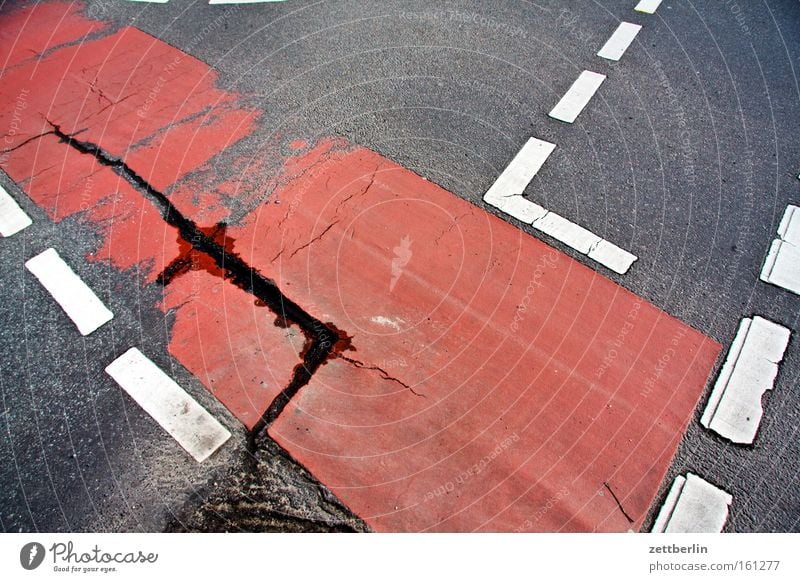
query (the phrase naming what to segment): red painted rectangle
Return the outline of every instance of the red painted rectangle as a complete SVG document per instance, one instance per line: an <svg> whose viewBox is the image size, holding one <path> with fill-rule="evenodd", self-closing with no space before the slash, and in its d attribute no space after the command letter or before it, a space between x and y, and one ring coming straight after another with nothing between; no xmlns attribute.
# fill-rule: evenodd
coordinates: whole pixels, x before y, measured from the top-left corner
<svg viewBox="0 0 800 582"><path fill-rule="evenodd" d="M721 346L611 281L508 224L372 152L337 141L327 141L287 163L282 186L242 227L231 229L243 257L317 317L346 332L349 338L296 396L268 432L375 529L383 531L623 531L640 528L708 377Z"/></svg>

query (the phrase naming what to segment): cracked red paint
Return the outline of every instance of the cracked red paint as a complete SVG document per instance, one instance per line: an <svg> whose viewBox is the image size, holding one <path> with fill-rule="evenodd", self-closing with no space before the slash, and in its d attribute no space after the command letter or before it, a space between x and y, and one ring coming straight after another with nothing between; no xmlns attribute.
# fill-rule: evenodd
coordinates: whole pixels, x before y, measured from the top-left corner
<svg viewBox="0 0 800 582"><path fill-rule="evenodd" d="M249 216L243 225L229 229L244 260L275 280L282 291L322 321L331 321L353 334L297 394L269 430L269 434L377 531L471 530L622 531L641 526L702 391L720 346L609 280L515 228L373 152L331 139L292 160L271 200ZM612 487L625 512L604 486Z"/></svg>
<svg viewBox="0 0 800 582"><path fill-rule="evenodd" d="M22 10L14 10L5 2L0 7L0 19L3 23L0 27L0 69L10 69L26 61L37 59L39 55L51 48L78 42L90 35L106 29L107 23L80 18L81 4L74 2L56 2L54 3L38 3L28 9Z"/></svg>
<svg viewBox="0 0 800 582"><path fill-rule="evenodd" d="M121 271L138 269L148 282L153 282L159 273L178 256L179 250L177 230L165 222L156 208L129 184L110 168L99 164L95 158L81 153L61 142L53 135L47 135L32 141L11 152L7 160L0 164L9 175L50 218L57 222L72 216L78 216L93 227L99 236L100 242L94 252L87 257L91 261L108 261Z"/></svg>
<svg viewBox="0 0 800 582"><path fill-rule="evenodd" d="M256 302L252 296L221 277L210 273L206 268L202 267L179 275L164 289L164 311L176 310L169 351L209 389L248 429L252 429L275 398L289 383L295 366L299 364L307 340L297 325L276 326L274 313Z"/></svg>
<svg viewBox="0 0 800 582"><path fill-rule="evenodd" d="M228 179L217 179L213 157L252 131L257 113L241 104L240 97L216 87L217 74L204 63L132 27L114 30L80 15L80 3L49 3L15 11L0 18L0 39L19 38L19 42L2 43L4 59L0 97L5 103L24 102L24 107L0 109L0 127L14 128L0 139L0 165L54 221L76 216L98 234L97 248L87 259L108 261L120 271L138 270L148 285L169 267L172 273L161 308L175 317L168 350L206 385L249 429L254 426L275 397L290 383L306 341L296 326L276 327L272 311L256 305L254 297L232 284L210 257L190 251L192 241L181 240L177 230L166 222L155 205L109 167L59 140L53 133L54 125L75 139L93 143L119 159L158 190L174 189L180 201L203 209L200 225L215 225L230 214L224 204ZM231 253L233 240L223 237L220 243ZM27 87L23 101L18 100L20 90ZM188 267L179 269L181 259Z"/></svg>

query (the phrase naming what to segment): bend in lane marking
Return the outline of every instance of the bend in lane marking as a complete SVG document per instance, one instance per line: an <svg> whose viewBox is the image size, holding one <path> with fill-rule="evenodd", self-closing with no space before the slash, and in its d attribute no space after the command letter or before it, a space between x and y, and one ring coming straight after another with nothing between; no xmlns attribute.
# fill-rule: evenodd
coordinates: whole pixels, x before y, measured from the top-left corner
<svg viewBox="0 0 800 582"><path fill-rule="evenodd" d="M523 222L530 224L546 215L548 210L522 197L524 190L536 175L555 148L555 144L531 137L525 144L489 189L484 196L484 201Z"/></svg>
<svg viewBox="0 0 800 582"><path fill-rule="evenodd" d="M687 477L677 476L657 517L651 531L655 533L721 533L728 516L728 508L733 499L731 495L692 473L687 473Z"/></svg>
<svg viewBox="0 0 800 582"><path fill-rule="evenodd" d="M107 366L105 370L140 406L198 462L204 461L228 440L231 435L229 431L182 388L139 350L133 347Z"/></svg>
<svg viewBox="0 0 800 582"><path fill-rule="evenodd" d="M4 237L9 237L26 228L32 224L32 220L18 204L14 198L0 185L0 234Z"/></svg>
<svg viewBox="0 0 800 582"><path fill-rule="evenodd" d="M67 264L52 247L29 260L25 264L26 268L35 276L75 324L81 334L85 336L91 333L112 319L113 315L91 289Z"/></svg>
<svg viewBox="0 0 800 582"><path fill-rule="evenodd" d="M754 441L763 413L761 398L765 391L772 389L791 334L789 329L760 317L756 316L751 319L745 317L741 322L701 419L701 424L733 442L741 444L750 444Z"/></svg>
<svg viewBox="0 0 800 582"><path fill-rule="evenodd" d="M561 99L551 111L548 115L552 118L568 123L573 123L589 102L606 78L606 76L592 71L584 70L573 83Z"/></svg>
<svg viewBox="0 0 800 582"><path fill-rule="evenodd" d="M597 54L599 57L614 61L619 61L635 38L641 29L640 25L627 22L621 22L618 27L605 44Z"/></svg>
<svg viewBox="0 0 800 582"><path fill-rule="evenodd" d="M488 204L554 238L619 274L625 274L637 257L582 227L524 198L523 193L526 187L541 168L555 148L555 144L534 138L530 138L485 194L483 200Z"/></svg>
<svg viewBox="0 0 800 582"><path fill-rule="evenodd" d="M660 5L663 0L641 0L634 9L636 11L645 13L650 14L654 14Z"/></svg>

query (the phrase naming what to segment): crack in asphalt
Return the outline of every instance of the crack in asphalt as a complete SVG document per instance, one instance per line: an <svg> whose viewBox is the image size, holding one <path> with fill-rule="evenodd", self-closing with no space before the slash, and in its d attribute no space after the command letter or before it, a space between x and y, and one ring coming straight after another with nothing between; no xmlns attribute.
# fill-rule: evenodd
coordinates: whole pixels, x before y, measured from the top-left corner
<svg viewBox="0 0 800 582"><path fill-rule="evenodd" d="M60 126L47 119L48 124L53 128L52 132L64 143L83 154L91 155L102 165L109 167L159 208L163 219L178 230L180 236L193 250L209 257L223 272L225 278L260 300L280 318L298 325L306 335L306 343L301 362L295 368L291 381L273 401L270 406L250 432L248 447L254 448L254 436L274 421L301 387L306 385L316 370L329 356L337 342L348 339L346 335L319 321L282 293L272 280L264 276L237 255L226 250L224 246L205 233L196 223L182 214L166 195L159 191L131 168L121 159L113 156L94 143L79 140L63 131Z"/></svg>
<svg viewBox="0 0 800 582"><path fill-rule="evenodd" d="M366 363L348 357L341 354L336 354L336 357L344 360L358 368L362 369L378 371L383 379L386 380L395 382L399 384L410 391L415 395L420 397L427 398L425 394L415 391L410 385L395 377L389 374L379 366L364 364Z"/></svg>
<svg viewBox="0 0 800 582"><path fill-rule="evenodd" d="M18 149L35 140L45 136L54 134L54 131L49 131L29 137L20 143L10 148L0 150L0 153L10 153ZM9 137L9 134L5 134L2 136L0 136L4 138Z"/></svg>
<svg viewBox="0 0 800 582"><path fill-rule="evenodd" d="M328 225L319 235L313 238L308 242L301 245L297 248L289 255L288 259L290 260L298 253L302 250L309 247L314 243L322 239L323 236L334 226L340 221L337 220ZM271 263L273 263L279 258L283 255L286 250L285 248L279 251L271 260Z"/></svg>

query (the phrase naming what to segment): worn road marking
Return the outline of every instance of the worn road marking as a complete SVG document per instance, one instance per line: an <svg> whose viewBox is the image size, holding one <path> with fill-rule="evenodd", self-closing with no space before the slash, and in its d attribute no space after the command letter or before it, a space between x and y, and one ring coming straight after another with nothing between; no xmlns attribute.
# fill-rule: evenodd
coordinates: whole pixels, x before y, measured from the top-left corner
<svg viewBox="0 0 800 582"><path fill-rule="evenodd" d="M784 214L778 229L778 237L773 241L760 275L761 280L790 291L796 294L800 294L800 214L798 207L789 205Z"/></svg>
<svg viewBox="0 0 800 582"><path fill-rule="evenodd" d="M113 314L73 270L68 266L54 249L50 248L25 263L26 267L41 283L75 324L82 335L88 335L113 318Z"/></svg>
<svg viewBox="0 0 800 582"><path fill-rule="evenodd" d="M606 59L614 61L619 61L641 29L640 25L622 21L616 30L597 54L599 56Z"/></svg>
<svg viewBox="0 0 800 582"><path fill-rule="evenodd" d="M689 472L686 477L677 476L659 513L652 529L652 533L720 533L728 517L728 508L732 501L733 496Z"/></svg>
<svg viewBox="0 0 800 582"><path fill-rule="evenodd" d="M662 0L641 0L634 9L635 10L641 12L650 14L654 14L657 9L661 4Z"/></svg>
<svg viewBox="0 0 800 582"><path fill-rule="evenodd" d="M167 338L170 353L247 427L252 430L275 399L294 378L296 365L303 363L304 336L298 325L274 325L273 310L248 291L237 286L209 255L194 248L202 239L180 234L177 215L170 210L168 221L161 212L169 209L156 195L167 190L175 210L199 225L218 225L202 231L228 250L234 243L219 225L231 219L224 192L249 193L236 198L237 212L257 206L263 189L247 155L228 165L215 156L251 134L261 113L243 102L239 94L220 89L216 72L205 63L133 27L110 27L85 17L81 5L65 3L39 3L0 19L0 32L15 39L21 26L27 31L18 42L0 44L0 53L9 52L0 91L0 103L14 103L23 87L32 87L26 95L25 121L13 135L4 136L0 167L54 223L77 215L98 234L85 257L90 263L100 261L119 271L136 271L148 285L159 279L166 285L158 307L174 319ZM52 132L37 136L39 131L55 125L64 136L78 133L80 141L99 148L91 155ZM11 127L15 123L13 107L0 108L0 127ZM134 174L153 188L149 193L134 185ZM107 165L112 158L124 162L125 169Z"/></svg>
<svg viewBox="0 0 800 582"><path fill-rule="evenodd" d="M0 185L0 234L4 237L8 237L13 235L32 224L32 220L4 188Z"/></svg>
<svg viewBox="0 0 800 582"><path fill-rule="evenodd" d="M700 423L735 443L753 443L763 414L761 399L764 392L773 388L778 371L778 364L782 359L790 337L789 329L757 316L751 319L745 318L741 322Z"/></svg>
<svg viewBox="0 0 800 582"><path fill-rule="evenodd" d="M586 106L604 81L607 76L594 72L585 70L579 76L555 107L550 111L549 116L555 119L569 123L573 123L581 112Z"/></svg>
<svg viewBox="0 0 800 582"><path fill-rule="evenodd" d="M624 274L638 257L605 240L584 228L526 199L522 194L527 186L540 169L554 149L554 144L531 137L485 194L484 201L515 218L558 240L619 274Z"/></svg>
<svg viewBox="0 0 800 582"><path fill-rule="evenodd" d="M232 436L229 431L201 406L155 364L134 347L130 349L105 368L106 372L165 430L198 462L204 461Z"/></svg>

